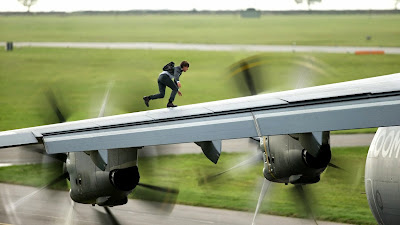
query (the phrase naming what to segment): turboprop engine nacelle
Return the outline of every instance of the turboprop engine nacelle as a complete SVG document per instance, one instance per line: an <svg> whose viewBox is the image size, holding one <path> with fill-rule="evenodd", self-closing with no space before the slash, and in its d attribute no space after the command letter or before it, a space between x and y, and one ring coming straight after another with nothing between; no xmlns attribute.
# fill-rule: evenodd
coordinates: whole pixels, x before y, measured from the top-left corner
<svg viewBox="0 0 400 225"><path fill-rule="evenodd" d="M137 185L140 177L137 165L137 148L128 148L126 149L115 149L111 151L107 151L108 157L108 164L104 170L104 171L93 161L90 153L89 155L84 152L73 152L69 153L66 163L66 167L69 174L71 187L70 194L71 199L78 203L89 204L96 204L102 206L111 206L122 205L127 202L127 196Z"/></svg>
<svg viewBox="0 0 400 225"><path fill-rule="evenodd" d="M329 132L317 132L315 133L309 133L285 135L271 136L267 138L263 138L260 143L262 148L264 151L264 168L263 172L266 179L273 182L299 184L309 184L318 182L320 179L320 174L324 171L331 159L331 152L329 142Z"/></svg>

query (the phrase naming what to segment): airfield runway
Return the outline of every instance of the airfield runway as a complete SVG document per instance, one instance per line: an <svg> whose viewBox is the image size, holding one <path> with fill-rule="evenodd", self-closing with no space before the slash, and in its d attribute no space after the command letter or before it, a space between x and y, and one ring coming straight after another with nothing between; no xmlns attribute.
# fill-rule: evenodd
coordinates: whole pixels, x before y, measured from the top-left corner
<svg viewBox="0 0 400 225"><path fill-rule="evenodd" d="M308 52L331 53L348 53L353 54L357 51L383 51L384 54L400 54L400 47L372 47L344 46L302 46L294 44L290 45L259 45L217 44L201 44L179 43L162 43L140 42L127 42L123 43L113 42L14 42L13 44L15 48L24 47L38 47L61 48L86 48L109 49L138 49L161 50L178 50L211 51L241 51L264 52ZM0 45L6 46L6 42L0 42Z"/></svg>
<svg viewBox="0 0 400 225"><path fill-rule="evenodd" d="M0 184L0 224L19 224L42 225L68 224L75 225L112 224L103 207L79 204L72 204L68 192L61 191L47 190L42 191L27 200L19 200L24 197L38 190L32 187L4 184ZM128 204L121 206L110 208L114 216L119 224L152 225L203 225L207 224L224 225L238 225L251 224L254 213L209 208L178 205L175 206L171 214L167 215L159 210L162 206L158 204L135 200L129 200ZM261 214L256 219L257 225L266 224L270 225L279 224L301 225L314 224L314 221L302 219L274 216ZM339 223L318 221L318 225L334 225Z"/></svg>

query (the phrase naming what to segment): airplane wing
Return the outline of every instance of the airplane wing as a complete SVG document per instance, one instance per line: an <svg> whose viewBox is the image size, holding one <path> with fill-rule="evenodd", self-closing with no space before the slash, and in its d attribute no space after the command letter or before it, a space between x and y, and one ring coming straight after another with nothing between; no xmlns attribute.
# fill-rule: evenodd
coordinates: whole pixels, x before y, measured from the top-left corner
<svg viewBox="0 0 400 225"><path fill-rule="evenodd" d="M400 74L395 74L353 81L268 94L190 105L174 108L154 110L85 120L0 132L0 148L30 144L43 143L49 154L102 149L110 149L193 142L200 143L221 140L260 136L337 130L400 125Z"/></svg>

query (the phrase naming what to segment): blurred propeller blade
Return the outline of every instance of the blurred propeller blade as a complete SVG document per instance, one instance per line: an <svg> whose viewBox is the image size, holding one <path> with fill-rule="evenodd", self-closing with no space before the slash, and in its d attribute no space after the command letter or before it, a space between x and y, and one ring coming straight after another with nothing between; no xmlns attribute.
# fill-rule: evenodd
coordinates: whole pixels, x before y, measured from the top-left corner
<svg viewBox="0 0 400 225"><path fill-rule="evenodd" d="M18 216L16 208L13 205L13 201L11 197L10 190L14 187L7 187L7 186L0 189L0 195L2 199L1 198L0 210L1 212L5 212L5 214L1 213L7 218L2 217L3 222L6 218L9 219L9 223L12 224L22 224L20 220L20 217Z"/></svg>
<svg viewBox="0 0 400 225"><path fill-rule="evenodd" d="M27 151L36 152L47 156L57 160L65 163L67 158L67 155L63 153L53 154L47 154L42 144L38 145L29 145L20 147L22 148L22 149Z"/></svg>
<svg viewBox="0 0 400 225"><path fill-rule="evenodd" d="M138 182L138 186L139 186L153 190L162 192L178 194L180 190L172 188L168 188L157 186L147 184L139 183Z"/></svg>
<svg viewBox="0 0 400 225"><path fill-rule="evenodd" d="M357 166L357 169L353 172L355 172L355 177L353 174L353 182L351 183L352 189L353 192L359 190L361 192L365 191L365 189L363 188L360 189L360 184L362 184L362 187L365 187L365 182L364 184L365 176L364 178L365 173L364 169L365 169L364 165L360 164L362 165ZM347 172L346 169L345 171Z"/></svg>
<svg viewBox="0 0 400 225"><path fill-rule="evenodd" d="M68 213L66 214L65 223L63 224L68 225L73 225L73 214L74 216L73 212L74 210L75 202L70 199L70 206L68 210Z"/></svg>
<svg viewBox="0 0 400 225"><path fill-rule="evenodd" d="M344 169L332 163L328 163L328 166L332 167L336 169L339 169L344 171Z"/></svg>
<svg viewBox="0 0 400 225"><path fill-rule="evenodd" d="M255 56L249 57L239 61L239 62L232 64L229 69L229 76L233 78L239 91L240 91L242 96L255 95L259 94L261 92L257 90L266 89L262 86L263 84L262 79L264 78L258 69L264 62L264 57L261 55L257 55Z"/></svg>
<svg viewBox="0 0 400 225"><path fill-rule="evenodd" d="M110 81L108 84L106 93L104 97L100 111L98 117L103 117L105 113L105 111L109 98L110 92L114 84L114 81Z"/></svg>
<svg viewBox="0 0 400 225"><path fill-rule="evenodd" d="M120 225L119 221L117 219L108 206L104 206L105 213L100 210L99 210L94 207L91 208L95 211L95 212L101 225Z"/></svg>
<svg viewBox="0 0 400 225"><path fill-rule="evenodd" d="M119 114L124 113L130 113L142 111L145 111L149 109L144 103L142 97L146 94L153 94L151 93L139 93L135 92L135 90L139 90L134 86L120 83L116 82L113 82L113 86L117 87L113 91L112 97L111 95L110 98L110 104L115 107L110 107L112 108L111 112L115 112ZM150 102L150 107L155 103Z"/></svg>
<svg viewBox="0 0 400 225"><path fill-rule="evenodd" d="M179 192L179 190L174 188L169 188L152 185L140 183L138 183L139 189L137 187L135 190L135 195L140 196L140 199L147 200L142 202L144 203L142 204L146 204L157 210L163 214L167 214L171 213L176 203Z"/></svg>
<svg viewBox="0 0 400 225"><path fill-rule="evenodd" d="M317 80L322 76L329 77L336 73L333 68L316 57L305 55L298 55L286 60L278 59L274 56L270 56L266 54L258 54L243 59L233 64L229 67L228 76L234 80L238 89L242 96L256 95L268 91L279 91L302 88L309 87L315 85ZM271 68L279 69L279 73L272 71Z"/></svg>
<svg viewBox="0 0 400 225"><path fill-rule="evenodd" d="M258 94L255 88L255 86L253 78L250 72L248 63L245 61L244 60L241 64L241 68L243 68L243 71L245 82L251 94L252 95L256 95Z"/></svg>
<svg viewBox="0 0 400 225"><path fill-rule="evenodd" d="M308 197L305 192L303 188L303 185L295 185L295 189L298 196L300 198L303 205L306 211L308 217L311 219L318 225L318 224L312 211L312 208Z"/></svg>
<svg viewBox="0 0 400 225"><path fill-rule="evenodd" d="M142 162L144 161L148 161L148 165L146 169L143 168L143 177L147 178L147 183L143 183L139 182L138 185L140 187L135 188L134 193L139 199L148 200L142 203L149 205L157 211L158 211L162 214L167 214L171 213L177 200L179 192L179 189L170 187L176 185L176 182L172 182L164 181L163 184L167 186L152 185L148 183L150 183L155 183L159 184L157 180L154 180L155 174L161 171L164 176L167 177L173 176L174 172L170 170L170 169L159 163L159 152L164 150L168 150L168 147L164 146L152 146L150 147L146 147L142 149L138 152Z"/></svg>
<svg viewBox="0 0 400 225"><path fill-rule="evenodd" d="M66 122L66 118L62 113L57 102L53 91L49 89L46 93L46 96L50 105L52 108L53 112L57 115L58 121L60 123Z"/></svg>
<svg viewBox="0 0 400 225"><path fill-rule="evenodd" d="M120 225L120 224L112 212L109 208L110 207L104 207L105 210L112 225ZM107 224L109 224L108 222Z"/></svg>
<svg viewBox="0 0 400 225"><path fill-rule="evenodd" d="M198 179L198 185L202 185L215 180L220 176L237 168L248 165L253 165L258 163L262 161L262 154L261 152L257 152L256 154L232 167L224 171Z"/></svg>
<svg viewBox="0 0 400 225"><path fill-rule="evenodd" d="M48 187L53 185L68 178L69 176L68 172L65 172L62 174L61 175L50 182L45 186L41 188L41 190Z"/></svg>
<svg viewBox="0 0 400 225"><path fill-rule="evenodd" d="M12 206L13 208L17 208L18 206L34 196L35 195L39 193L41 191L55 184L64 180L68 177L68 173L66 172L54 179L44 186L25 196L16 201Z"/></svg>
<svg viewBox="0 0 400 225"><path fill-rule="evenodd" d="M252 223L252 225L255 225L255 220L260 208L262 202L270 186L271 182L266 179L263 179L263 183L259 197L256 208Z"/></svg>

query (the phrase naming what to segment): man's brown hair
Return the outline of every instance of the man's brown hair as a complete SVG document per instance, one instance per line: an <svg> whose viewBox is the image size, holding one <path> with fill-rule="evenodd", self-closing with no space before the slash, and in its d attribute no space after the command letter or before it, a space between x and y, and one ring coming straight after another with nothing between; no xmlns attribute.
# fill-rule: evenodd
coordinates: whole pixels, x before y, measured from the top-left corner
<svg viewBox="0 0 400 225"><path fill-rule="evenodd" d="M180 65L181 68L185 67L189 67L189 63L186 61L182 61Z"/></svg>

